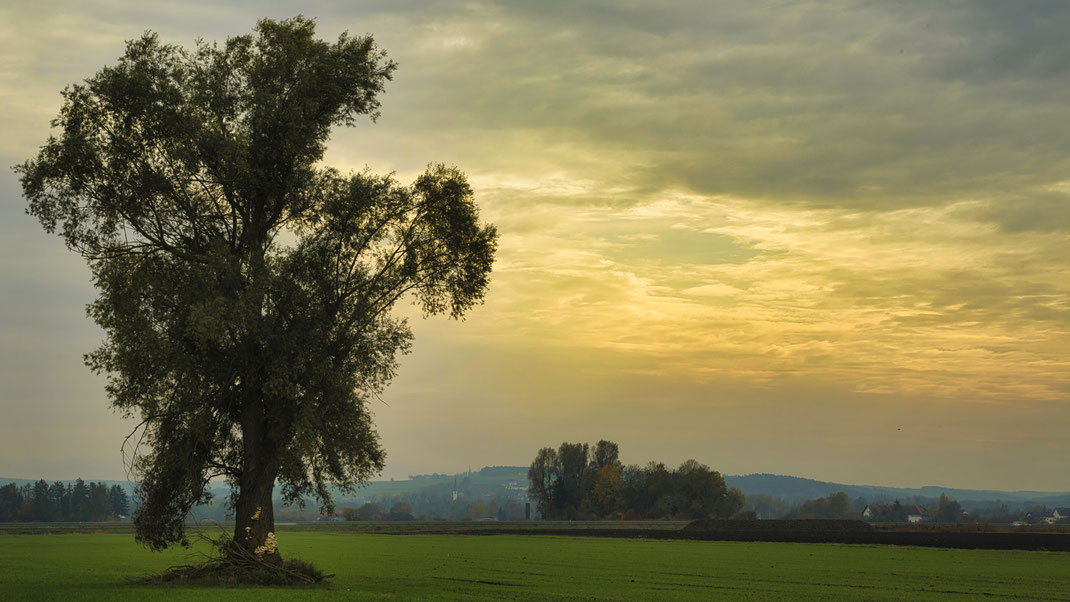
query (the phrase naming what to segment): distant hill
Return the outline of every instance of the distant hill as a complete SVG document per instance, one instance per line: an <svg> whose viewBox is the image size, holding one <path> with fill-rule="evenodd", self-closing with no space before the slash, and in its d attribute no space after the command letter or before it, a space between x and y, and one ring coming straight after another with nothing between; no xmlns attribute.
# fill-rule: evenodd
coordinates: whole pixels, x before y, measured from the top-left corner
<svg viewBox="0 0 1070 602"><path fill-rule="evenodd" d="M383 496L407 494L450 494L455 488L479 494L488 493L503 494L507 492L526 492L528 486L527 479L528 467L500 466L488 466L476 471L447 474L412 475L407 480L372 481L361 487L353 494L341 494L338 499L358 500Z"/></svg>
<svg viewBox="0 0 1070 602"><path fill-rule="evenodd" d="M821 481L797 477L771 474L750 474L737 476L725 476L728 487L737 487L747 495L762 494L780 498L793 504L843 491L852 499L862 498L871 503L885 503L897 499L903 502L936 499L943 493L967 507L988 504L998 501L1013 506L1045 505L1050 507L1070 504L1070 492L1011 491L959 489L935 486L927 486L919 488L900 488L865 485L854 485Z"/></svg>

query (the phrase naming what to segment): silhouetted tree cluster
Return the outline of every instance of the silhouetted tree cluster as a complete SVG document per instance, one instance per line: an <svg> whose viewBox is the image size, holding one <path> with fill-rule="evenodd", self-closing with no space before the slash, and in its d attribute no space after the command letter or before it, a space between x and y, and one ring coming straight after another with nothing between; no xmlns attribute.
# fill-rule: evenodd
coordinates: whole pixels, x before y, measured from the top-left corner
<svg viewBox="0 0 1070 602"><path fill-rule="evenodd" d="M92 482L87 484L81 479L76 480L73 485L57 481L51 484L42 479L34 483L21 486L11 483L0 488L0 522L21 521L102 521L130 515L129 500L125 491L118 484L109 488L104 482Z"/></svg>
<svg viewBox="0 0 1070 602"><path fill-rule="evenodd" d="M544 519L569 519L603 517L628 518L679 518L730 517L740 510L746 502L743 493L736 488L728 489L721 474L694 460L688 460L675 470L668 469L663 463L651 462L644 467L635 465L623 466L619 460L619 445L602 439L592 448L587 444L563 442L558 449L546 448L540 449L529 469L529 493Z"/></svg>

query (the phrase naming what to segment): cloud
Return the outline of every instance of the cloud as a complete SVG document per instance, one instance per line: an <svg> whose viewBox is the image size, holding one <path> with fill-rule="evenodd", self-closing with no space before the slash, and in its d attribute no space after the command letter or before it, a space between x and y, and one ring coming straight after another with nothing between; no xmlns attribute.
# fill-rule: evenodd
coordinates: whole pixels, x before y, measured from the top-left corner
<svg viewBox="0 0 1070 602"><path fill-rule="evenodd" d="M533 179L551 171L644 191L683 188L699 193L773 199L777 202L872 211L976 199L1005 203L1009 194L1062 179L1067 170L1065 99L1068 83L1050 76L1066 43L1048 44L1052 29L1032 5L995 32L988 31L1005 19L987 16L994 8L982 5L976 10L930 4L834 6L793 4L770 11L768 6L736 4L675 4L657 8L631 3L609 3L579 7L487 9L488 18L472 23L472 13L456 14L460 30L481 52L436 54L433 68L424 68L423 56L409 59L422 88L402 102L424 101L423 94L436 96L407 127L461 132L498 156L523 157ZM991 61L964 68L961 63L985 45L988 35L1014 40ZM512 142L521 131L526 149L518 155ZM615 202L634 202L632 195L615 198ZM980 29L963 31L963 21Z"/></svg>
<svg viewBox="0 0 1070 602"><path fill-rule="evenodd" d="M1021 419L1019 442L1036 432L1048 446L1058 439L1044 427L1064 414L1070 386L1070 231L1070 108L1070 44L1065 37L1070 11L1064 3L854 3L650 2L517 3L466 1L303 4L324 37L369 32L400 66L384 97L381 119L334 132L326 164L391 173L406 182L432 161L452 162L469 174L484 216L499 227L501 243L489 297L462 325L417 322L417 355L402 370L394 399L407 410L383 409L388 447L405 457L407 440L437 441L450 412L436 405L445 398L461 413L538 421L545 415L585 420L628 412L607 422L641 447L644 429L680 433L680 414L732 421L718 453L783 458L777 439L806 443L791 429L801 421L844 448L813 451L817 465L836 466L843 452L879 440L873 461L954 431L945 448L964 467L973 441L1003 437L1001 425ZM150 5L112 2L19 4L0 9L0 154L9 165L26 159L43 140L63 86L90 75L122 53L122 41L150 28L179 44L248 32L257 18L291 16L287 3ZM41 285L42 274L64 284L85 283L85 271L43 252L60 248L23 216L16 183L2 181L4 256L30 259L0 262L7 319L0 322L9 358L29 339L84 353L96 332L89 326L64 343L71 322L49 324L43 297L69 295ZM858 427L900 412L903 403L932 418L904 443ZM785 415L758 450L739 433L763 433L764 419ZM696 427L676 437L698 451L711 439ZM18 396L33 397L32 380L18 380ZM506 446L515 431L505 429L495 444ZM969 426L948 427L966 414ZM570 424L567 437L587 432Z"/></svg>
<svg viewBox="0 0 1070 602"><path fill-rule="evenodd" d="M738 288L720 283L714 283L685 289L679 292L685 295L698 296L721 297L732 296L742 292Z"/></svg>

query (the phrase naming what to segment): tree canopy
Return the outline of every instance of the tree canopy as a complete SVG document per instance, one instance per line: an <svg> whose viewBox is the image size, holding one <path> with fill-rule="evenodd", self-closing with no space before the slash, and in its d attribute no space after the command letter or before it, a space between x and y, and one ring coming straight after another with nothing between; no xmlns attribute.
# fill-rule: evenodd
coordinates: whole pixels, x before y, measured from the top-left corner
<svg viewBox="0 0 1070 602"><path fill-rule="evenodd" d="M456 319L484 298L496 245L496 230L480 222L471 187L458 169L434 163L410 185L366 172L344 175L320 164L333 126L353 125L360 115L379 116L379 97L396 67L369 37L341 36L333 44L314 38L314 21L300 17L282 21L260 20L253 33L187 49L164 43L152 32L130 42L118 63L63 91L64 104L52 126L57 130L36 157L17 167L31 214L87 260L99 296L87 310L107 335L102 346L85 357L90 368L106 375L109 399L124 415L142 420L132 465L141 481L135 522L138 539L156 549L184 540L183 520L193 505L209 497L207 482L223 475L234 485L235 542L260 552L273 529L271 493L277 479L288 502L312 495L327 510L333 506L327 483L353 487L383 469L384 456L367 403L394 377L397 354L408 350L412 334L406 322L390 313L397 302L411 297L427 315L445 313Z"/></svg>

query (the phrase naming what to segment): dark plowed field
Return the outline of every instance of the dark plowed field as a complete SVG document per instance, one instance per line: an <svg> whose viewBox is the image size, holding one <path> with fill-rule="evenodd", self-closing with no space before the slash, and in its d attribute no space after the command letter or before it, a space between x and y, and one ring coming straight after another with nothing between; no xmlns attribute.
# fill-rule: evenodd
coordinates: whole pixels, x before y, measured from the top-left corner
<svg viewBox="0 0 1070 602"><path fill-rule="evenodd" d="M1070 552L1070 533L992 533L970 532L895 532L884 531L851 532L754 529L750 531L739 529L720 531L691 531L681 530L582 528L560 529L505 529L485 528L481 529L443 531L452 534L479 535L546 535L576 537L597 537L686 540L814 543L868 544L973 549L1040 550Z"/></svg>

